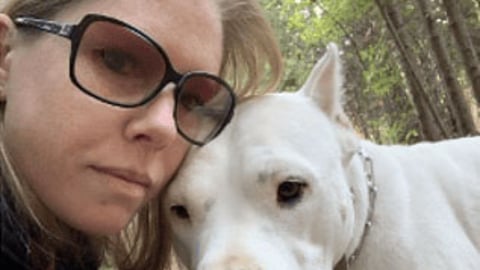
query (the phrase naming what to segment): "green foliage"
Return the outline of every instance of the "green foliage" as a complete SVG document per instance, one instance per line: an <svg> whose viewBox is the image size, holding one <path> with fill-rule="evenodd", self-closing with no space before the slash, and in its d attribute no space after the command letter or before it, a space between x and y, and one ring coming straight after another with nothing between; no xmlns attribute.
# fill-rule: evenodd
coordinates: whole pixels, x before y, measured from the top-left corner
<svg viewBox="0 0 480 270"><path fill-rule="evenodd" d="M391 90L395 88L395 86L403 84L403 79L401 76L401 71L399 65L395 65L395 63L391 63L391 48L385 45L385 43L373 43L361 51L360 54L366 65L365 69L363 71L362 76L366 86L365 89L367 93L370 93L380 98L388 96Z"/></svg>
<svg viewBox="0 0 480 270"><path fill-rule="evenodd" d="M377 106L383 99L391 99L391 89L395 89L404 83L399 66L398 61L392 59L392 44L386 40L386 32L373 0L346 0L342 1L330 0L319 1L311 0L263 0L262 2L277 33L285 60L286 69L281 89L287 91L292 91L298 89L308 75L313 65L323 54L325 46L330 42L334 42L342 47L346 75L347 113L352 116L355 125L368 125L361 129L369 132L368 136L377 141L390 142L406 140L405 136L399 139L399 129L408 125L399 121L409 121L393 112L386 115L376 115L379 110ZM398 112L398 114L411 115L410 112ZM403 102L409 103L408 97L404 96ZM353 96L354 91L362 93ZM380 102L371 102L378 99Z"/></svg>
<svg viewBox="0 0 480 270"><path fill-rule="evenodd" d="M456 136L454 123L458 122L451 113L453 106L449 96L432 47L430 43L428 29L424 24L424 14L417 9L420 0L341 0L261 0L278 36L284 57L285 69L284 79L280 88L284 91L295 91L304 82L315 62L320 58L329 42L336 42L342 48L342 58L344 62L346 111L356 127L364 136L377 142L398 143L412 143L423 139L426 126L432 130L432 125L425 124L426 119L419 116L417 109L422 106L422 111L429 110L433 107L442 123L434 122L435 126L446 125L446 136ZM436 34L448 48L454 72L452 77L456 77L463 89L470 88L466 70L450 28L447 15L440 0L428 0L430 11L439 30ZM462 15L470 30L475 48L480 48L480 9L478 0L458 0ZM413 92L419 94L408 87L420 84L422 93L429 97L431 106L420 104L419 99L411 97ZM379 4L388 7L389 17L399 19L397 28L389 28L389 21L380 11ZM402 41L406 47L400 50L392 30L397 35L409 40ZM406 52L414 65L404 65ZM416 75L418 80L412 82L412 76L406 77L405 72ZM416 65L419 70L413 70ZM429 121L436 121L432 117ZM400 15L396 17L391 14Z"/></svg>

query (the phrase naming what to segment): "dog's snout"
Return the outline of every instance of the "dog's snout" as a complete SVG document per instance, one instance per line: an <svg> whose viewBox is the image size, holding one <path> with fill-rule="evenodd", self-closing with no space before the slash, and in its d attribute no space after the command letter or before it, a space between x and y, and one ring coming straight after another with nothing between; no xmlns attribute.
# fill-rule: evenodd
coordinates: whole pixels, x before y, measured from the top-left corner
<svg viewBox="0 0 480 270"><path fill-rule="evenodd" d="M232 255L217 261L209 262L202 263L196 270L265 270L253 259L248 257L244 257L236 256Z"/></svg>

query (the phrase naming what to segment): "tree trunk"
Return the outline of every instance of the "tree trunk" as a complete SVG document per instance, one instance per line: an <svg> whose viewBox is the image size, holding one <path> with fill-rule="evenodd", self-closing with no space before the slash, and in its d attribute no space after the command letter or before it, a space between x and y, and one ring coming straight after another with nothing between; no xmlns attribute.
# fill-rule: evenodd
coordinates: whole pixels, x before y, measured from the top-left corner
<svg viewBox="0 0 480 270"><path fill-rule="evenodd" d="M449 20L450 26L455 38L455 40L459 48L464 64L466 68L466 72L468 77L471 82L473 92L476 99L480 105L480 63L475 50L463 16L461 15L459 6L458 5L462 4L457 0L443 0L443 4L444 6Z"/></svg>
<svg viewBox="0 0 480 270"><path fill-rule="evenodd" d="M464 93L459 84L456 77L457 77L455 70L451 62L446 48L444 39L443 39L432 15L430 12L431 8L428 0L417 0L418 6L423 16L424 21L429 37L430 43L432 47L434 57L438 65L442 77L447 89L447 98L450 98L454 106L450 109L457 125L458 133L461 135L477 134L470 109L466 101Z"/></svg>
<svg viewBox="0 0 480 270"><path fill-rule="evenodd" d="M389 0L387 4L383 4L380 0L375 0L376 3L382 15L400 53L401 58L402 68L405 74L407 82L409 86L414 105L418 114L424 139L434 141L440 140L449 137L449 136L437 111L437 110L426 93L420 79L420 70L412 54L408 44L409 37L403 31L397 31L403 24L402 18L396 8L398 6L395 1Z"/></svg>

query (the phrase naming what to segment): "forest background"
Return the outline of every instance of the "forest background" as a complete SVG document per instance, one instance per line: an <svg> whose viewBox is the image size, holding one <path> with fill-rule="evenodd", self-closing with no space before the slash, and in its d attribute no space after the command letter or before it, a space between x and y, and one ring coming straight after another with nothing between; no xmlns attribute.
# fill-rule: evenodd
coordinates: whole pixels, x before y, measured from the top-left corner
<svg viewBox="0 0 480 270"><path fill-rule="evenodd" d="M325 51L326 43L336 42L341 50L345 76L345 109L357 131L365 137L379 143L400 143L411 144L422 140L435 141L450 138L475 135L480 131L480 61L480 0L260 0L278 36L284 57L285 69L284 78L279 88L283 91L297 90L305 80L314 64Z"/></svg>

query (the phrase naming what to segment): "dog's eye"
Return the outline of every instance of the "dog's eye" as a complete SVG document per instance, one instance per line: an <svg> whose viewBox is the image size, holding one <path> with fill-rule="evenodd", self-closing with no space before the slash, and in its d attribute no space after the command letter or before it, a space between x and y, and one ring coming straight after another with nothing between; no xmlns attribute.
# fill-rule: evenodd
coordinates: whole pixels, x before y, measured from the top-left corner
<svg viewBox="0 0 480 270"><path fill-rule="evenodd" d="M179 218L182 219L189 219L190 217L190 215L188 211L185 206L179 205L174 205L170 207L170 211Z"/></svg>
<svg viewBox="0 0 480 270"><path fill-rule="evenodd" d="M296 203L302 198L303 192L306 186L307 186L306 183L299 182L295 181L284 181L278 186L277 193L277 199L278 203L282 206L291 206Z"/></svg>

